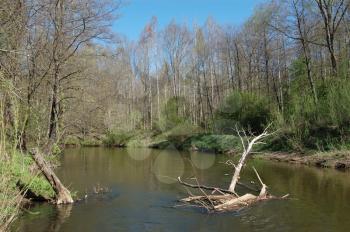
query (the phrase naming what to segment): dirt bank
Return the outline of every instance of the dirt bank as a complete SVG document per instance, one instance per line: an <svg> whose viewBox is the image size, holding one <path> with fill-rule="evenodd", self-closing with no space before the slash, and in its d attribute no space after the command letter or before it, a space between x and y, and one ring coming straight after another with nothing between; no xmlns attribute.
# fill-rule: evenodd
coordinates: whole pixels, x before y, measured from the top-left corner
<svg viewBox="0 0 350 232"><path fill-rule="evenodd" d="M305 165L318 167L323 168L333 168L339 170L350 170L350 151L335 151L331 152L323 152L307 155L302 155L294 153L281 153L279 152L263 154L264 155L256 155L255 158L268 160L280 162L285 162L293 164Z"/></svg>

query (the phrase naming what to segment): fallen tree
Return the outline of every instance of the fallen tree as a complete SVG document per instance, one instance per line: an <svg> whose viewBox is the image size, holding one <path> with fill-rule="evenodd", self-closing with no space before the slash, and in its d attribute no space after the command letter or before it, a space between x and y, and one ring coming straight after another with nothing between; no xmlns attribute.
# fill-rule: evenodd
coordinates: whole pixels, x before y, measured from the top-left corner
<svg viewBox="0 0 350 232"><path fill-rule="evenodd" d="M216 187L212 187L201 185L197 182L197 184L192 184L182 181L180 177L178 177L178 182L186 187L199 189L203 195L195 196L189 191L191 196L181 199L183 203L195 206L203 207L209 211L214 211L219 212L237 210L255 203L271 199L276 197L269 194L267 190L267 185L262 180L256 169L254 167L253 169L261 185L261 188L258 194L247 193L241 196L236 193L236 186L241 185L239 182L241 172L246 162L247 158L252 151L254 145L259 144L265 138L270 135L267 131L268 127L259 135L254 137L250 140L246 135L244 131L245 139L241 136L241 132L237 130L237 133L241 140L243 148L243 152L239 160L237 165L231 164L234 168L234 173L228 189L224 189ZM256 192L254 189L246 185L242 186L252 191ZM213 191L210 193L204 192L209 190ZM289 195L286 195L280 198L285 198Z"/></svg>
<svg viewBox="0 0 350 232"><path fill-rule="evenodd" d="M34 149L30 151L30 154L33 159L40 170L50 184L54 191L56 195L55 201L53 201L57 204L69 204L74 203L74 201L69 190L64 186L56 175L53 171L48 163L44 159L42 154L39 149Z"/></svg>

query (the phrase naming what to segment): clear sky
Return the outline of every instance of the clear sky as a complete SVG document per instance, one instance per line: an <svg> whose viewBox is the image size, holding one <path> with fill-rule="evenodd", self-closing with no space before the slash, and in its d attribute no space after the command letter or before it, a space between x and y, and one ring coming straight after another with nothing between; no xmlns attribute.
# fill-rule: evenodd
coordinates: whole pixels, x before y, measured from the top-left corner
<svg viewBox="0 0 350 232"><path fill-rule="evenodd" d="M265 0L129 0L120 10L121 17L113 26L113 30L119 33L126 35L129 39L136 40L147 22L149 22L152 16L156 16L158 19L159 27L162 28L169 23L173 19L177 22L182 23L186 23L191 26L192 24L202 25L210 15L217 22L221 24L228 24L239 25L245 21L253 12L255 7Z"/></svg>

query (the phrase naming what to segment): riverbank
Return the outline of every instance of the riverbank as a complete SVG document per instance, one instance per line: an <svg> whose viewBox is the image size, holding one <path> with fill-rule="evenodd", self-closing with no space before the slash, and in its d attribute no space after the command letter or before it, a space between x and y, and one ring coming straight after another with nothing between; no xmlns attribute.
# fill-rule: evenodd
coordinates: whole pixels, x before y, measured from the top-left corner
<svg viewBox="0 0 350 232"><path fill-rule="evenodd" d="M155 136L148 132L143 132L126 135L117 134L106 136L91 136L87 138L76 138L72 137L67 140L70 143L64 143L63 146L74 147L95 147L99 146L116 147L146 147L156 149L176 149L186 151L198 151L232 155L239 154L242 150L240 138L233 135L198 134L189 136L182 135L173 136L169 134L161 134ZM255 158L260 159L269 160L277 162L284 162L294 164L312 166L323 168L333 168L339 170L345 170L350 169L350 151L346 149L340 150L323 151L313 150L308 150L304 152L297 152L290 149L286 150L281 149L271 149L271 142L264 145L257 145L254 150L259 151L260 155L254 155Z"/></svg>
<svg viewBox="0 0 350 232"><path fill-rule="evenodd" d="M267 160L278 162L285 162L291 164L304 165L317 167L322 168L333 168L339 170L350 170L350 151L346 150L339 150L341 151L319 152L313 152L309 154L302 155L295 153L286 153L280 152L266 153L259 155L253 156L258 159L262 159Z"/></svg>
<svg viewBox="0 0 350 232"><path fill-rule="evenodd" d="M42 176L40 171L35 166L33 161L29 155L21 153L17 151L13 151L11 152L3 152L0 161L0 171L1 175L0 186L0 231L5 230L8 226L21 212L22 205L29 200L24 198L43 197L49 199L53 197L54 193L50 185L44 177ZM26 197L22 196L25 192Z"/></svg>

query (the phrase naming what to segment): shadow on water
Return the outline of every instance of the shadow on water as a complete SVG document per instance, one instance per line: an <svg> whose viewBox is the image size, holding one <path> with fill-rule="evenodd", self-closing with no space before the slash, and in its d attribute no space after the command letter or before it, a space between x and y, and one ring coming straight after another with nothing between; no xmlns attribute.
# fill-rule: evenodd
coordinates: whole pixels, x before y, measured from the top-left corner
<svg viewBox="0 0 350 232"><path fill-rule="evenodd" d="M229 157L205 153L181 153L175 150L125 149L90 148L68 149L62 158L62 165L57 172L64 183L80 193L82 197L97 185L108 187L110 191L103 195L96 195L71 206L64 206L58 207L44 204L36 206L30 210L39 214L26 213L14 225L14 231L154 231L349 231L350 225L349 215L350 211L350 174L329 170L323 170L301 166L290 166L286 164L255 160L250 161L244 170L244 175L242 179L249 183L253 181L257 182L254 174L250 167L255 166L273 194L278 195L291 194L291 200L275 200L262 203L233 213L217 214L208 214L201 210L193 208L175 207L178 199L188 195L187 190L175 182L176 177L180 175L189 182L195 174L201 183L223 187L227 187L230 181L232 171L229 166L223 164Z"/></svg>

